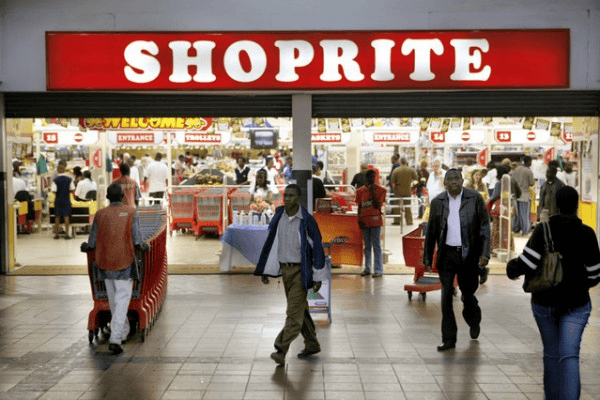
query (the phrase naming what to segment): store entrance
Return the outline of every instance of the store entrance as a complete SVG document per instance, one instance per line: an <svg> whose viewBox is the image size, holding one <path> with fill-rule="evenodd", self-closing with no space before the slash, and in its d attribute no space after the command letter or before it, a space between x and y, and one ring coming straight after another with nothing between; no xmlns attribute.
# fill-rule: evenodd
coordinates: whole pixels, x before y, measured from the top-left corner
<svg viewBox="0 0 600 400"><path fill-rule="evenodd" d="M253 220L257 208L265 213L282 203L282 191L289 179L286 163L290 162L293 171L292 119L279 117L115 118L76 119L44 118L7 120L9 145L14 175L12 183L13 191L24 191L10 207L15 219L15 264L10 273L33 274L87 273L85 254L79 252L79 245L86 240L95 211L104 205L106 186L119 176L119 165L129 164L131 177L137 176L140 189L140 204L164 207L169 213L168 261L170 273L205 273L251 270L250 262L223 262L223 236L230 224L264 225L269 218ZM362 165L375 170L378 183L387 190L386 223L383 233L384 261L389 271L405 272L405 255L402 245L404 236L426 222L427 182L433 166L462 169L465 180L470 181L475 171L490 172L489 162L521 163L525 155L533 158L532 170L536 178L533 199L538 195L548 161L557 160L561 169L570 170L569 177L582 195L583 222L595 227L595 206L597 194L597 119L566 116L449 118L433 117L408 118L314 118L312 124L312 149L315 175L322 181L328 200L315 204L317 212L326 213L332 210L341 219L324 222L322 230L336 242L347 272L360 272L363 255L346 236L326 231L356 224L353 196ZM52 181L56 174L59 160L66 160L66 172L74 181L72 204L74 212L68 231L62 222L57 235L54 230ZM412 220L407 220L405 208L398 207L400 196L390 186L393 165L402 159L417 172L417 179L411 182L410 207ZM164 197L154 199L150 180L143 181L148 168L159 152L169 171ZM256 174L261 169L265 170L269 184L258 193L255 188ZM95 187L96 200L87 196L79 186ZM249 169L246 180L240 180L235 169L242 170Z"/></svg>

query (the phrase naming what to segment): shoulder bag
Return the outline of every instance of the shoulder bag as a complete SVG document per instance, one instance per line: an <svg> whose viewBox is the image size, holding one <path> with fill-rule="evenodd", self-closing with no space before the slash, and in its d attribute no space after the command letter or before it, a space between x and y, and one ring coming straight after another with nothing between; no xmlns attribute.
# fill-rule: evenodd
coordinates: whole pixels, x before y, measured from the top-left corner
<svg viewBox="0 0 600 400"><path fill-rule="evenodd" d="M531 293L535 293L552 288L558 285L563 280L562 258L561 254L555 251L551 235L550 226L546 221L542 223L544 234L545 246L542 264L534 271L533 275L526 275L523 286L523 291Z"/></svg>

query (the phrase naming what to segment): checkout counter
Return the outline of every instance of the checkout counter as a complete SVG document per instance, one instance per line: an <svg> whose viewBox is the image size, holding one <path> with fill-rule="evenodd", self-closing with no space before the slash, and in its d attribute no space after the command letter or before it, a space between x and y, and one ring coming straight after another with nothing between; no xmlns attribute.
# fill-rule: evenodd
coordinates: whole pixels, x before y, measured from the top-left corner
<svg viewBox="0 0 600 400"><path fill-rule="evenodd" d="M328 198L318 199L316 203L315 211L313 215L319 227L322 237L323 243L329 243L329 249L332 265L339 265L343 264L348 265L362 266L363 260L363 239L362 232L358 225L357 207L354 200L354 195L346 192L330 192Z"/></svg>

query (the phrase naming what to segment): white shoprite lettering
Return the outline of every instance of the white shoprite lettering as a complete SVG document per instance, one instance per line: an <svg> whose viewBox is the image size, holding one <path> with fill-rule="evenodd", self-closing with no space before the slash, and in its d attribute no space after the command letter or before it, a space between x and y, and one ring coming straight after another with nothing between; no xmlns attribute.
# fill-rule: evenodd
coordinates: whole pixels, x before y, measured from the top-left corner
<svg viewBox="0 0 600 400"><path fill-rule="evenodd" d="M204 40L192 42L186 41L171 41L168 46L172 54L172 65L164 66L156 57L161 50L155 42L138 40L130 43L124 50L124 58L127 64L124 69L126 79L134 83L145 84L153 81L159 77L163 68L171 68L169 81L175 83L186 83L192 81L200 83L208 83L216 81L217 77L213 72L213 51L216 46L216 42ZM322 51L322 72L319 79L324 82L338 82L344 79L353 82L359 82L365 79L362 69L368 68L357 61L361 49L353 40L321 40L319 44ZM277 62L269 59L265 50L260 44L249 40L240 40L229 45L224 53L222 62L224 70L230 79L242 83L249 83L257 81L265 74L269 62ZM454 50L454 72L449 76L452 81L487 81L491 74L491 67L483 64L482 53L489 52L489 42L485 39L451 39L450 44ZM315 48L310 42L303 40L276 40L273 45L279 50L279 70L274 79L280 82L296 82L301 78L296 70L308 66L315 61ZM446 50L440 39L405 39L398 51L404 56L414 55L414 67L408 78L414 81L433 81L436 77L431 68L437 56L441 56ZM370 77L373 81L385 82L395 80L394 70L406 70L392 55L396 45L395 41L388 39L378 39L371 42L371 46L374 50L373 70ZM246 55L250 65L242 65L242 53ZM195 75L190 75L190 67L194 67Z"/></svg>

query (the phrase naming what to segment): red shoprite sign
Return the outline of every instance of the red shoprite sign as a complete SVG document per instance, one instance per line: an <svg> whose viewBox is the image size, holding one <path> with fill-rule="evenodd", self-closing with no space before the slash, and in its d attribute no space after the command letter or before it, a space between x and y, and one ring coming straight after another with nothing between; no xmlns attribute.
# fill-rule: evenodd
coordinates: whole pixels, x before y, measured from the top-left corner
<svg viewBox="0 0 600 400"><path fill-rule="evenodd" d="M295 90L327 89L344 90L460 89L471 88L569 88L570 34L569 29L542 29L536 30L426 31L351 31L229 32L169 32L46 32L47 90Z"/></svg>

